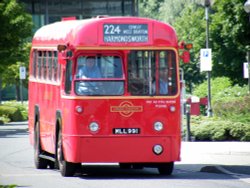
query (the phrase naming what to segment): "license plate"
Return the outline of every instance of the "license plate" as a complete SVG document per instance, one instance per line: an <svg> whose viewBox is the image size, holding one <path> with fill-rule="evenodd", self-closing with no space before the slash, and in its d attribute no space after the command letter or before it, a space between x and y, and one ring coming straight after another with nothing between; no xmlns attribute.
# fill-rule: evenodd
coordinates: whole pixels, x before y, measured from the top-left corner
<svg viewBox="0 0 250 188"><path fill-rule="evenodd" d="M138 128L114 128L113 130L113 134L140 134L140 129Z"/></svg>

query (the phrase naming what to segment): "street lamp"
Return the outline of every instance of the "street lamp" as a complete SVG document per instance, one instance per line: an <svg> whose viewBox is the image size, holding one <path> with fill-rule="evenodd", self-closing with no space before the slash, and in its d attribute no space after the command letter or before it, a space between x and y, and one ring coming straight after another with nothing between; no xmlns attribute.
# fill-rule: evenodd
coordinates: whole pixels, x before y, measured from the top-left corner
<svg viewBox="0 0 250 188"><path fill-rule="evenodd" d="M206 49L209 49L209 8L211 5L211 1L209 0L204 0L205 11L206 25ZM211 71L207 71L207 75L208 87L208 106L207 113L208 117L212 117L213 113L212 113L211 96Z"/></svg>
<svg viewBox="0 0 250 188"><path fill-rule="evenodd" d="M248 50L247 54L248 68L248 83L249 91L248 91L250 94L250 51ZM250 21L250 0L249 0L245 2L244 7L245 12L249 14L249 23Z"/></svg>

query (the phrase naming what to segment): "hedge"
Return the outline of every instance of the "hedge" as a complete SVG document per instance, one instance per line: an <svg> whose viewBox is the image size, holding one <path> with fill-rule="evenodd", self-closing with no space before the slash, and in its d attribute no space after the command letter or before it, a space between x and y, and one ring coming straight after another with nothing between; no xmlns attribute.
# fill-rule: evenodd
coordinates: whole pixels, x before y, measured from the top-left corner
<svg viewBox="0 0 250 188"><path fill-rule="evenodd" d="M16 107L10 106L1 105L0 108L0 116L3 117L10 119L10 121L22 121L26 119L22 116L22 115L21 111Z"/></svg>
<svg viewBox="0 0 250 188"><path fill-rule="evenodd" d="M218 119L214 118L210 119L205 117L201 119L196 118L192 119L191 126L191 135L195 137L195 140L202 141L250 141L250 122L242 123L244 122L233 122L229 120Z"/></svg>

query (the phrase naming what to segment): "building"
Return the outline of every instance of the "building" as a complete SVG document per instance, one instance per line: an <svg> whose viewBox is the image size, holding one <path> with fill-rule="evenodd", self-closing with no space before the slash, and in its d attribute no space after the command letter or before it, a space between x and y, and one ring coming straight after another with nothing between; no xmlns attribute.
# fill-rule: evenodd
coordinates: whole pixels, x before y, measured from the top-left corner
<svg viewBox="0 0 250 188"><path fill-rule="evenodd" d="M30 14L32 14L34 25L35 23L35 30L39 28L43 25L57 21L59 21L64 17L76 17L76 19L83 19L97 16L98 15L121 16L138 16L138 0L20 0L18 1L24 3L25 7Z"/></svg>

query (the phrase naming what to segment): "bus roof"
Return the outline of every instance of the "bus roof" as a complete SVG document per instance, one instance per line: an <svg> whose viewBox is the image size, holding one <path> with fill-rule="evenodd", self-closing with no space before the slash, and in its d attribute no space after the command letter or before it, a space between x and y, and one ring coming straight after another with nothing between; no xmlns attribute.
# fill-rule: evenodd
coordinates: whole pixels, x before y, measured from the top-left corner
<svg viewBox="0 0 250 188"><path fill-rule="evenodd" d="M55 47L59 44L67 45L73 48L78 47L102 47L107 46L138 47L146 46L161 47L178 47L178 42L175 30L169 25L165 23L150 19L146 18L130 17L106 17L104 18L95 18L83 20L72 20L56 22L52 24L46 25L40 28L35 34L33 38L32 43L33 47L37 46L44 47Z"/></svg>

